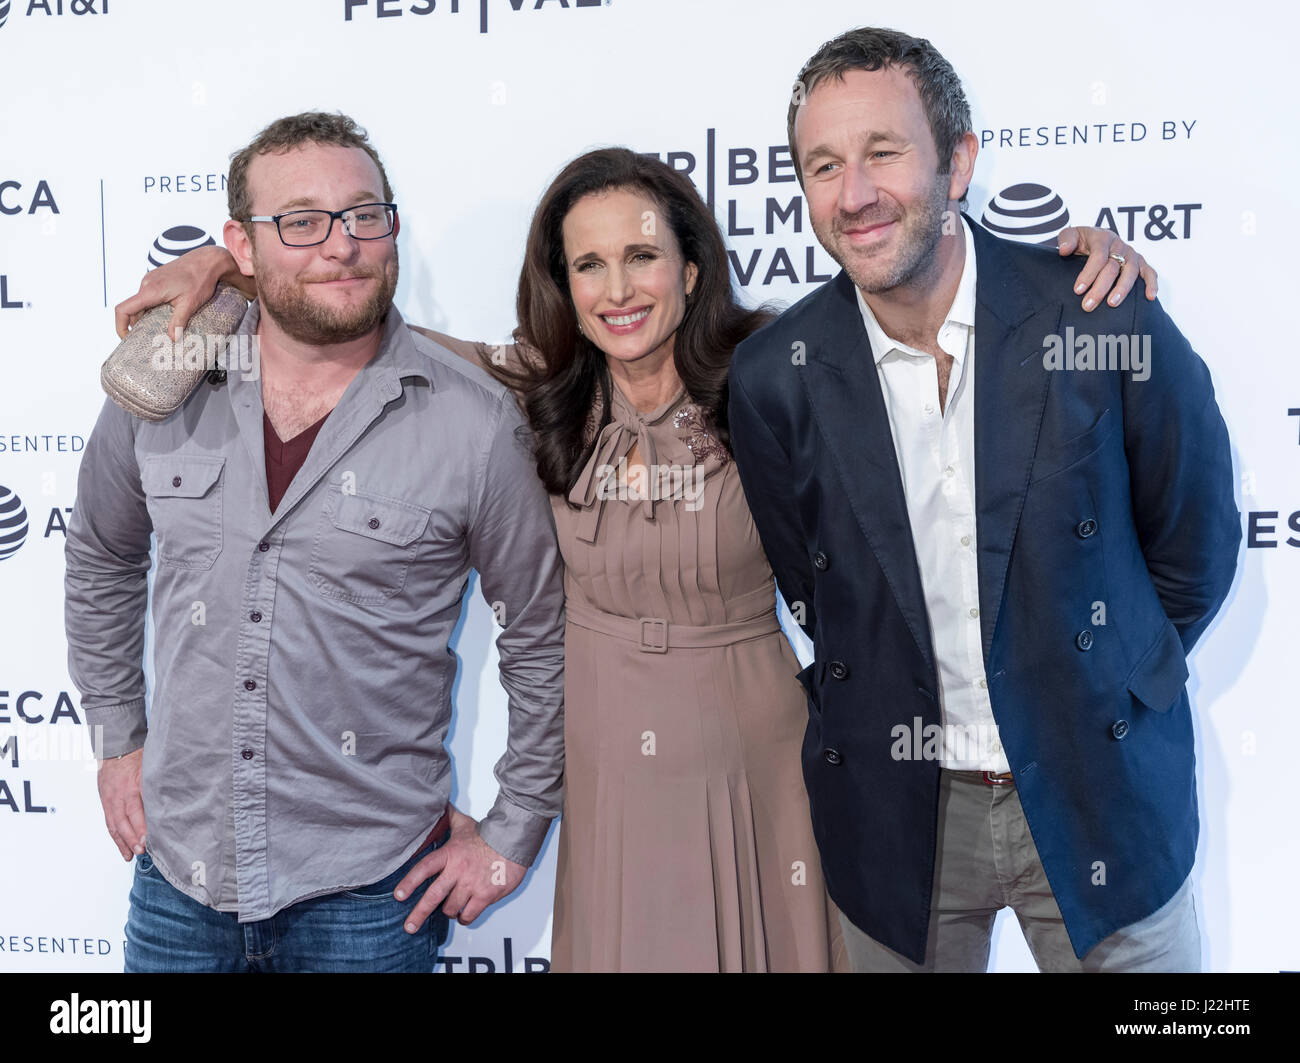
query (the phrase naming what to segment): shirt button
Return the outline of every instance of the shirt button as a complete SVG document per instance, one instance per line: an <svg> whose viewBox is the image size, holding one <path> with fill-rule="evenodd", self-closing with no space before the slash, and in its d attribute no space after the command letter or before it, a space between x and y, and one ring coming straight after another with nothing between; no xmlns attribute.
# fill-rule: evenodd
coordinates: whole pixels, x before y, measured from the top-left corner
<svg viewBox="0 0 1300 1063"><path fill-rule="evenodd" d="M979 609L973 607L969 609L969 616L973 619L977 619L979 615Z"/></svg>
<svg viewBox="0 0 1300 1063"><path fill-rule="evenodd" d="M373 517L368 520L367 524L370 529L374 530L380 528L380 519Z"/></svg>
<svg viewBox="0 0 1300 1063"><path fill-rule="evenodd" d="M249 614L249 618L252 622L256 623L260 623L262 619L262 614L258 611L254 611Z"/></svg>
<svg viewBox="0 0 1300 1063"><path fill-rule="evenodd" d="M927 403L924 407L924 413L929 415L934 413L935 407L931 404Z"/></svg>
<svg viewBox="0 0 1300 1063"><path fill-rule="evenodd" d="M846 664L838 660L832 660L829 664L828 668L830 676L837 680L843 680L847 678L849 674L849 670Z"/></svg>
<svg viewBox="0 0 1300 1063"><path fill-rule="evenodd" d="M978 683L979 689L987 689L987 678L981 678Z"/></svg>
<svg viewBox="0 0 1300 1063"><path fill-rule="evenodd" d="M824 571L829 568L829 558L824 552L819 550L814 554L813 559L814 566L818 569Z"/></svg>
<svg viewBox="0 0 1300 1063"><path fill-rule="evenodd" d="M839 765L842 761L842 756L838 751L832 748L826 748L823 753L824 758L826 762L832 765Z"/></svg>
<svg viewBox="0 0 1300 1063"><path fill-rule="evenodd" d="M1076 534L1081 538L1090 538L1097 530L1097 522L1093 519L1089 518L1082 521L1076 526Z"/></svg>
<svg viewBox="0 0 1300 1063"><path fill-rule="evenodd" d="M179 476L174 476L172 480L172 487L180 487L182 483L182 478Z"/></svg>
<svg viewBox="0 0 1300 1063"><path fill-rule="evenodd" d="M1093 636L1091 631L1085 629L1078 633L1075 640L1077 648L1082 651L1086 651L1090 650L1093 644Z"/></svg>
<svg viewBox="0 0 1300 1063"><path fill-rule="evenodd" d="M944 473L945 477L952 478L955 474L955 469L950 465L945 468Z"/></svg>
<svg viewBox="0 0 1300 1063"><path fill-rule="evenodd" d="M245 748L241 751L241 755L243 759L248 760L252 760L255 754L252 749Z"/></svg>
<svg viewBox="0 0 1300 1063"><path fill-rule="evenodd" d="M259 542L259 543L257 548L259 552L265 552L269 550L270 544L265 541Z"/></svg>
<svg viewBox="0 0 1300 1063"><path fill-rule="evenodd" d="M960 541L962 546L969 546L971 542L971 537L967 535L962 536Z"/></svg>
<svg viewBox="0 0 1300 1063"><path fill-rule="evenodd" d="M256 689L256 682L250 679L244 682L244 686L246 690L251 691Z"/></svg>
<svg viewBox="0 0 1300 1063"><path fill-rule="evenodd" d="M1112 725L1111 732L1114 738L1118 740L1122 740L1126 736L1129 731L1129 723L1125 720L1119 720Z"/></svg>

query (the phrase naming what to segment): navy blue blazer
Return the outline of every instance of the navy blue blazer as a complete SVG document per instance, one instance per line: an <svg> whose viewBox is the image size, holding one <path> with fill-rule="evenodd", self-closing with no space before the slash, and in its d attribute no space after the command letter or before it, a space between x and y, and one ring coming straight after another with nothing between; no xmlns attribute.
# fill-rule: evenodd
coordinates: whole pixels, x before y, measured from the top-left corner
<svg viewBox="0 0 1300 1063"><path fill-rule="evenodd" d="M1084 313L1071 289L1079 263L1048 250L999 240L970 220L977 258L975 461L979 587L984 660L992 708L1036 847L1078 957L1115 930L1143 918L1168 901L1192 868L1198 831L1193 741L1185 656L1221 605L1233 581L1240 538L1228 437L1206 367L1161 307L1135 292L1119 307ZM851 279L843 272L738 346L731 367L728 415L740 479L780 590L815 647L815 663L801 673L810 715L801 754L814 826L830 895L856 927L917 963L924 960L934 868L940 767L934 759L902 759L894 728L939 725L937 670L907 510L879 379ZM1150 336L1149 379L1116 370L1047 368L1048 339L1070 326L1077 335Z"/></svg>

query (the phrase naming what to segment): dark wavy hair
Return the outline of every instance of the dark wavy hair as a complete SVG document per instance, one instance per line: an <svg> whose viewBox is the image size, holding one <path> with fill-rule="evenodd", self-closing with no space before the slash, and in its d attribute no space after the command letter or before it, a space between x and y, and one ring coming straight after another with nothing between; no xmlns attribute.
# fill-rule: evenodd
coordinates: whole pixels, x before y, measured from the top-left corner
<svg viewBox="0 0 1300 1063"><path fill-rule="evenodd" d="M588 414L599 393L604 399L596 432L610 422L611 378L603 351L578 331L576 310L570 292L561 225L573 206L586 195L616 190L634 191L650 199L677 239L685 262L695 264L699 273L674 341L674 366L691 400L700 407L710 431L730 450L726 413L728 369L736 345L775 315L767 305L751 310L740 303L733 288L727 249L717 223L689 179L658 159L620 147L590 151L566 165L542 196L531 223L518 287L516 340L539 354L518 367L486 366L493 374L516 390L533 433L538 475L552 495L569 493L595 446L588 432Z"/></svg>

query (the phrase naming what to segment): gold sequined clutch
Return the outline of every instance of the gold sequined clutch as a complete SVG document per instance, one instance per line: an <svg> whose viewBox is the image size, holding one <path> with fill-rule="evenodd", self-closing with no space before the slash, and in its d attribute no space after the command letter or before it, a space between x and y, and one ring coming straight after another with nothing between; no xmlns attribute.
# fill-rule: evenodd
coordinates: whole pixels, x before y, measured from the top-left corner
<svg viewBox="0 0 1300 1063"><path fill-rule="evenodd" d="M235 287L220 283L213 297L192 315L178 344L167 335L172 313L171 304L163 304L146 312L106 360L101 369L101 385L110 398L129 413L148 421L162 421L179 407L211 369L217 368L224 341L236 331L248 306L245 296Z"/></svg>

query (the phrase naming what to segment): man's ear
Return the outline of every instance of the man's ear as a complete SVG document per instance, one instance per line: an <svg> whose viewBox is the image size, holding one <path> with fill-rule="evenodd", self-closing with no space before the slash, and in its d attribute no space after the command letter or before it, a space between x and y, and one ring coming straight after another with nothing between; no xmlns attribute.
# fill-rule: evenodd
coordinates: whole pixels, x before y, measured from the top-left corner
<svg viewBox="0 0 1300 1063"><path fill-rule="evenodd" d="M245 276L254 277L252 250L252 239L245 228L245 224L230 218L223 227L223 239L227 249L235 260L240 270Z"/></svg>
<svg viewBox="0 0 1300 1063"><path fill-rule="evenodd" d="M966 193L973 178L974 165L978 149L978 141L974 134L968 131L961 136L954 147L950 162L950 182L947 196L950 201L959 201Z"/></svg>
<svg viewBox="0 0 1300 1063"><path fill-rule="evenodd" d="M395 240L400 231L401 222L399 213L394 220L394 229L391 235Z"/></svg>

